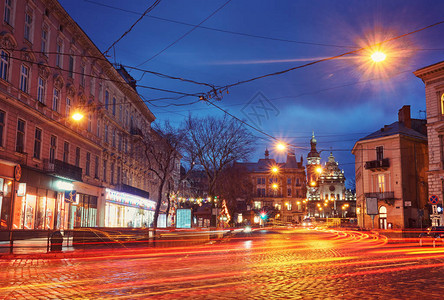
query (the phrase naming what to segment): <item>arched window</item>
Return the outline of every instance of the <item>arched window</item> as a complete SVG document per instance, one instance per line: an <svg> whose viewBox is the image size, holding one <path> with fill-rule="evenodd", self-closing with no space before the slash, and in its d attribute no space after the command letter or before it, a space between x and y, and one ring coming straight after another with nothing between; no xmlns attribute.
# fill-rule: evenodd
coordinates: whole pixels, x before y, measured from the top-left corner
<svg viewBox="0 0 444 300"><path fill-rule="evenodd" d="M382 229L387 229L387 208L385 206L381 206L379 209L379 228Z"/></svg>

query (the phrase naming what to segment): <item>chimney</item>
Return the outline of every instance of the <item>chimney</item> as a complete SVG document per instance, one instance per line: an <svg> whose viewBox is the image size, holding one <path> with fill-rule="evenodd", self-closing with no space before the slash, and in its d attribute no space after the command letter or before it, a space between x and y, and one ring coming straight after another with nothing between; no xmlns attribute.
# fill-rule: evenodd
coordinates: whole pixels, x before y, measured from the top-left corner
<svg viewBox="0 0 444 300"><path fill-rule="evenodd" d="M411 124L410 109L410 105L405 105L399 110L398 115L398 119L399 123L403 124L405 127L410 128L411 128Z"/></svg>

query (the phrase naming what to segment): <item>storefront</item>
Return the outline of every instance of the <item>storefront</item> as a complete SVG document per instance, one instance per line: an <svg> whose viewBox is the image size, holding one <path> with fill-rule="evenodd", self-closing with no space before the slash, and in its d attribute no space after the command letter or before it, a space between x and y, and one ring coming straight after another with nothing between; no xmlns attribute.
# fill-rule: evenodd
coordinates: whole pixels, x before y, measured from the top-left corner
<svg viewBox="0 0 444 300"><path fill-rule="evenodd" d="M105 227L131 227L135 228L148 227L152 226L154 218L154 213L156 206L156 202L145 198L127 193L115 191L110 189L105 189Z"/></svg>
<svg viewBox="0 0 444 300"><path fill-rule="evenodd" d="M0 159L0 230L9 230L10 222L11 208L11 204L13 201L14 192L16 182L14 179L16 173L18 173L16 177L20 180L21 171L20 165L6 161Z"/></svg>

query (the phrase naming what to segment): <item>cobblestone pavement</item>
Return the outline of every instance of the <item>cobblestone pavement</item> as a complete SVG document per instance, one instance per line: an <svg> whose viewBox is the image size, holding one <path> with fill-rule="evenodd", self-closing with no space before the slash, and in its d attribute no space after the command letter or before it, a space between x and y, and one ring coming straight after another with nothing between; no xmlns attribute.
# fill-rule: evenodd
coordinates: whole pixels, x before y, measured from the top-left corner
<svg viewBox="0 0 444 300"><path fill-rule="evenodd" d="M442 299L444 292L443 281L444 275L444 247L435 248L398 244L387 244L386 240L375 235L355 232L344 232L301 229L257 230L250 234L239 234L225 242L200 246L153 249L136 249L122 250L81 257L42 259L24 259L0 260L0 299L56 299L65 298L88 299L144 299L148 298L165 299L316 299Z"/></svg>

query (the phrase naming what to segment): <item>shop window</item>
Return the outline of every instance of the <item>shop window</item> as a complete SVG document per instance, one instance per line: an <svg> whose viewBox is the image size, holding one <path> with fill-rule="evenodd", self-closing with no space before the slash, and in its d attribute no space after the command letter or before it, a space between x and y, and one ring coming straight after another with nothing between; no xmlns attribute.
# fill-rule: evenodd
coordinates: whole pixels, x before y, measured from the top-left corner
<svg viewBox="0 0 444 300"><path fill-rule="evenodd" d="M42 130L38 128L36 128L35 131L34 152L34 158L39 159L40 159L41 150L42 138Z"/></svg>
<svg viewBox="0 0 444 300"><path fill-rule="evenodd" d="M18 119L17 129L16 144L16 152L23 153L24 153L25 129L25 121Z"/></svg>
<svg viewBox="0 0 444 300"><path fill-rule="evenodd" d="M0 78L6 81L8 80L9 63L9 59L10 57L9 53L3 50L1 50L0 55Z"/></svg>
<svg viewBox="0 0 444 300"><path fill-rule="evenodd" d="M9 218L10 212L10 208L12 196L12 181L5 179L0 177L0 187L1 191L0 196L0 229L8 229Z"/></svg>

